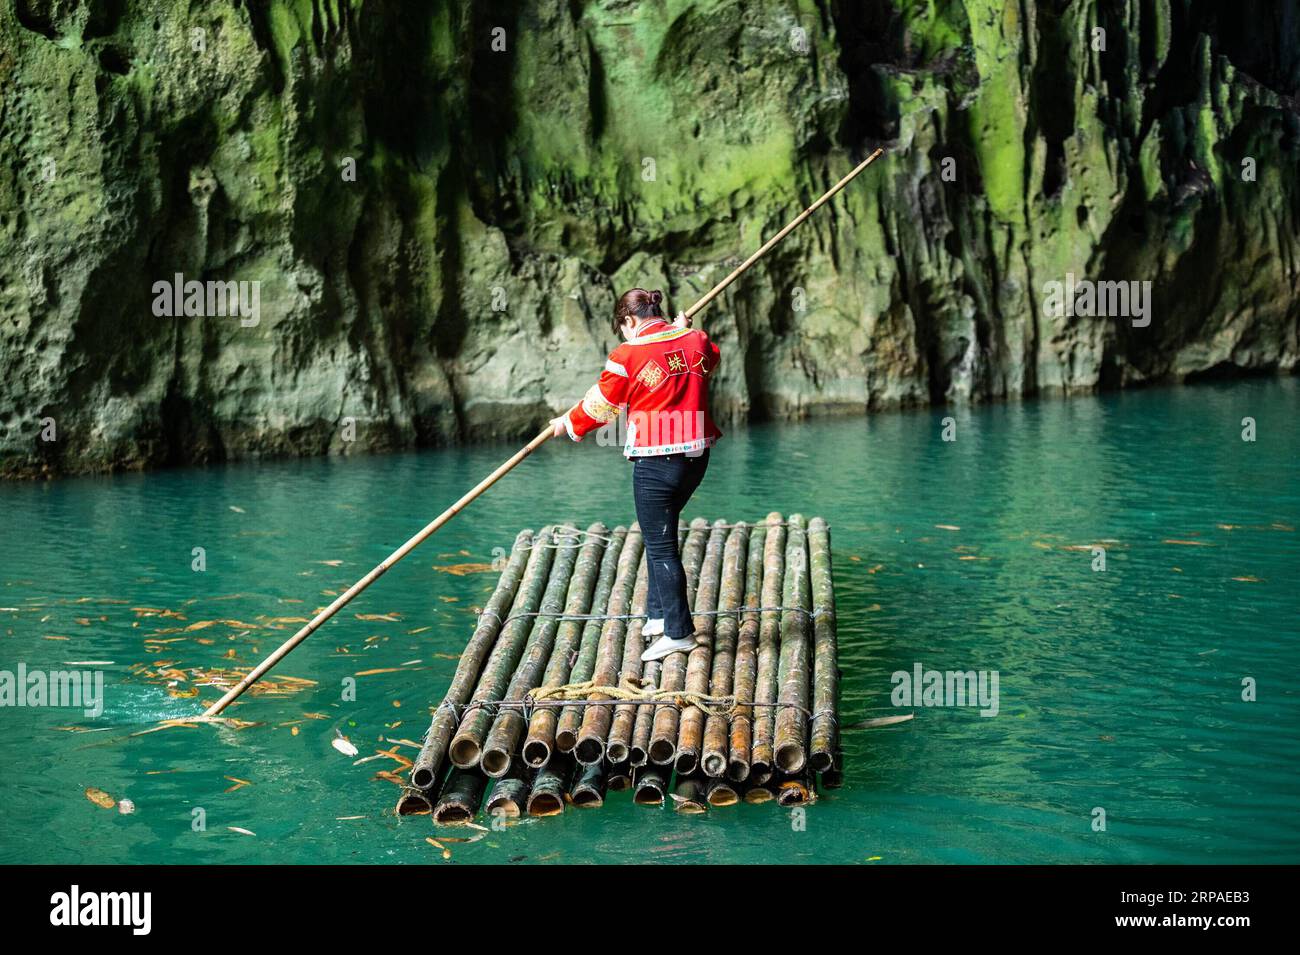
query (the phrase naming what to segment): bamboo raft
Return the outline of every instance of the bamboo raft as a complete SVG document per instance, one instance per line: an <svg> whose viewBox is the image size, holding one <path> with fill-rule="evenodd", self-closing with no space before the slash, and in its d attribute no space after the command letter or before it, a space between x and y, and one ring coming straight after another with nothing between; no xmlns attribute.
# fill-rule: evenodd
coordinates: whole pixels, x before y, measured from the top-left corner
<svg viewBox="0 0 1300 955"><path fill-rule="evenodd" d="M755 524L696 519L679 533L697 639L696 649L643 665L641 658L648 586L646 560L640 528L558 525L520 532L428 729L397 808L399 815L430 814L438 824L469 824L481 811L507 817L557 815L568 808L601 807L609 794L629 790L636 805L663 806L670 795L678 812L697 813L742 802L801 805L843 782L838 729L837 644L829 526L823 519L773 513Z"/></svg>

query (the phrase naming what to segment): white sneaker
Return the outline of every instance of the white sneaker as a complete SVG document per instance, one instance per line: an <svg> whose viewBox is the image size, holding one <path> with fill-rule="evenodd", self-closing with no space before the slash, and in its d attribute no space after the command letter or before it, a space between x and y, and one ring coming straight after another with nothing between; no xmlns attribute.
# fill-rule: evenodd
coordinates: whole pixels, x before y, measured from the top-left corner
<svg viewBox="0 0 1300 955"><path fill-rule="evenodd" d="M665 621L661 618L648 620L643 626L642 633L643 637L657 637L663 635Z"/></svg>
<svg viewBox="0 0 1300 955"><path fill-rule="evenodd" d="M683 638L670 638L662 636L641 654L641 662L648 662L662 659L676 652L689 652L697 646L694 636Z"/></svg>

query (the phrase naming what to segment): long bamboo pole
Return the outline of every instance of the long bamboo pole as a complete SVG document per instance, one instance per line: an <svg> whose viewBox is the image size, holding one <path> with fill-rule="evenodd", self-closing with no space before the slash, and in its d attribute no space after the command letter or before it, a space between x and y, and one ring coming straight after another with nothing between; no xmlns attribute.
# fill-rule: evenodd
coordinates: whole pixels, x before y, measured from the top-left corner
<svg viewBox="0 0 1300 955"><path fill-rule="evenodd" d="M618 572L608 605L609 620L604 621L592 680L596 687L613 687L618 683L627 629L626 615L630 612L636 580L643 550L643 540L639 525L633 524L620 557ZM575 758L583 765L597 764L604 758L607 735L612 721L613 701L608 705L587 704L574 749ZM607 700L608 696L593 689L588 699Z"/></svg>
<svg viewBox="0 0 1300 955"><path fill-rule="evenodd" d="M834 768L838 732L838 683L837 634L832 576L832 561L829 529L824 519L815 516L809 523L808 537L813 607L813 714L810 731L809 763L813 772L826 773Z"/></svg>
<svg viewBox="0 0 1300 955"><path fill-rule="evenodd" d="M362 578L356 582L259 664L204 712L205 717L217 716L318 628L426 539L438 530L517 465L553 436L553 431L549 426L432 521L398 548Z"/></svg>
<svg viewBox="0 0 1300 955"><path fill-rule="evenodd" d="M433 821L439 825L465 825L472 821L478 811L487 782L486 777L480 771L453 768L449 775L433 811Z"/></svg>
<svg viewBox="0 0 1300 955"><path fill-rule="evenodd" d="M530 789L527 769L516 761L506 776L496 780L485 805L486 815L512 819L521 817Z"/></svg>
<svg viewBox="0 0 1300 955"><path fill-rule="evenodd" d="M694 603L696 614L694 621L696 646L687 654L686 671L682 689L692 694L707 694L711 669L713 641L718 618L712 611L717 611L724 581L723 574L725 548L728 537L725 520L721 519L714 522L706 549L706 554ZM698 767L705 719L703 710L692 704L681 710L676 737L675 768L679 775L694 773Z"/></svg>
<svg viewBox="0 0 1300 955"><path fill-rule="evenodd" d="M733 691L737 700L746 702L754 699L757 671L757 649L760 615L756 609L750 609L743 614L737 645ZM754 707L740 704L733 714L730 726L730 749L727 777L736 782L744 782L750 774L750 754L753 735ZM764 551L767 528L765 523L759 523L752 529L747 554L744 606L754 608L761 606Z"/></svg>
<svg viewBox="0 0 1300 955"><path fill-rule="evenodd" d="M557 532L554 539L557 550L537 620L502 700L514 703L522 702L527 694L538 685L543 669L549 660L572 578L575 561L580 546L576 527L567 524ZM484 742L480 762L481 768L489 777L500 778L507 773L520 739L528 725L524 716L516 707L504 707L496 716Z"/></svg>
<svg viewBox="0 0 1300 955"><path fill-rule="evenodd" d="M883 148L877 148L862 162L841 179L829 190L763 245L694 305L684 313L688 320L704 308L726 288L773 247L863 171L883 153Z"/></svg>
<svg viewBox="0 0 1300 955"><path fill-rule="evenodd" d="M643 633L648 595L648 558L643 549L643 553L634 588L631 610L633 617L628 624L618 681L619 685L634 678L639 681L644 667L639 658L646 647ZM623 703L615 708L606 743L606 755L611 764L618 765L628 761L632 735L638 706L634 703Z"/></svg>
<svg viewBox="0 0 1300 955"><path fill-rule="evenodd" d="M536 617L556 551L552 545L554 528L546 527L534 538L532 551L525 573L508 618L484 667L471 701L449 746L449 755L454 765L463 769L478 766L483 744L494 717L490 704L500 700L523 652L526 641L537 621Z"/></svg>
<svg viewBox="0 0 1300 955"><path fill-rule="evenodd" d="M637 707L629 755L629 763L633 768L644 766L648 761L648 754L655 710L653 706L641 705ZM659 688L662 669L662 660L655 660L642 664L641 685L645 688ZM693 572L691 562L692 554L684 549L687 538L685 525L679 522L678 546L683 558L683 565L687 575L689 595L693 573L698 578L698 562ZM699 558L700 551L695 555L695 559Z"/></svg>
<svg viewBox="0 0 1300 955"><path fill-rule="evenodd" d="M650 761L659 764L672 764L675 755L680 716L679 708L674 704L666 703L657 705L653 712L652 732L649 739L648 752ZM708 520L696 517L691 523L683 558L687 579L688 602L693 608L697 602L697 590L700 585L703 555L706 543L711 543ZM684 688L688 657L686 653L676 652L663 659L659 689L679 692ZM718 542L716 566L720 570L721 541Z"/></svg>
<svg viewBox="0 0 1300 955"><path fill-rule="evenodd" d="M603 616L606 612L620 563L620 558L629 533L627 528L620 526L614 530L612 539L603 555L596 588L590 611L593 616ZM585 625L575 655L572 660L568 678L569 682L578 683L591 679L595 666L600 636L603 628L601 620L588 620ZM583 707L577 703L563 708L548 740L542 739L562 753L571 753L577 743L577 736L583 717ZM530 731L530 743L536 739Z"/></svg>
<svg viewBox="0 0 1300 955"><path fill-rule="evenodd" d="M708 682L708 692L714 696L727 696L733 694L739 618L736 613L743 604L749 528L745 522L735 524L727 539L722 572L722 585L712 658L712 670ZM728 766L729 721L727 717L715 714L708 716L704 722L701 764L706 776L715 778L724 776ZM681 737L687 738L684 715ZM691 689L689 672L687 690Z"/></svg>
<svg viewBox="0 0 1300 955"><path fill-rule="evenodd" d="M206 718L218 715L318 628L426 539L439 529L554 435L553 429L548 426L485 478L326 607L203 713ZM685 319L690 320L772 248L836 194L884 152L878 148L749 257L684 313Z"/></svg>
<svg viewBox="0 0 1300 955"><path fill-rule="evenodd" d="M564 811L575 764L571 756L567 754L559 754L535 775L526 804L526 810L530 816L539 817L558 815Z"/></svg>
<svg viewBox="0 0 1300 955"><path fill-rule="evenodd" d="M603 523L594 523L587 530L588 540L579 554L565 607L565 616L572 618L583 616L592 610L593 597L597 597L602 613L611 584L618 552L626 532L621 530L611 535ZM584 620L566 619L560 624L542 682L546 686L562 685L568 680L584 627ZM552 753L559 714L554 707L540 707L533 714L522 750L523 761L535 769L545 766ZM597 585L606 551L607 540L615 550L615 558L611 560L602 596Z"/></svg>
<svg viewBox="0 0 1300 955"><path fill-rule="evenodd" d="M510 557L493 593L481 612L475 631L460 658L452 681L425 734L422 747L411 768L411 783L414 788L429 790L436 782L449 744L459 720L457 708L469 702L473 688L490 653L517 592L530 552L533 536L532 530L524 530L517 535Z"/></svg>
<svg viewBox="0 0 1300 955"><path fill-rule="evenodd" d="M809 565L806 544L806 523L802 515L789 516L786 553L786 570L782 602L783 609L780 629L779 702L775 720L774 767L784 773L794 775L804 770L807 757L808 708L811 682Z"/></svg>
<svg viewBox="0 0 1300 955"><path fill-rule="evenodd" d="M763 611L760 618L755 697L754 731L751 753L751 772L754 782L762 784L770 776L772 768L775 713L772 707L777 698L777 680L780 616L779 612ZM783 586L786 532L781 514L774 512L767 517L768 532L765 540L763 580L761 592L761 607L776 607L780 605Z"/></svg>

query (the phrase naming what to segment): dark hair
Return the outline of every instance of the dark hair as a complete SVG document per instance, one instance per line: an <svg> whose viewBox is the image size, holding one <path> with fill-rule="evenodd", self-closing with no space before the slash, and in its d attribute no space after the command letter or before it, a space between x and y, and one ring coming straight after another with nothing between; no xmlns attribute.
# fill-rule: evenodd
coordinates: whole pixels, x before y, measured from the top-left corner
<svg viewBox="0 0 1300 955"><path fill-rule="evenodd" d="M615 334L619 334L624 323L630 319L640 318L663 317L660 305L664 297L660 290L649 291L639 288L634 288L623 295L616 304L612 324Z"/></svg>

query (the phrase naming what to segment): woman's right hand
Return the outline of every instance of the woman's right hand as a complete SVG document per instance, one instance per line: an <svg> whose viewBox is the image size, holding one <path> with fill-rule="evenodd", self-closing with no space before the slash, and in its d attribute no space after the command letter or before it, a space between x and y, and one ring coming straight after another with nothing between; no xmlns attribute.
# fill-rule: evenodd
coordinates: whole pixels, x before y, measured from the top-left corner
<svg viewBox="0 0 1300 955"><path fill-rule="evenodd" d="M553 437L560 437L566 434L567 430L567 414L552 419L550 423L551 424Z"/></svg>

